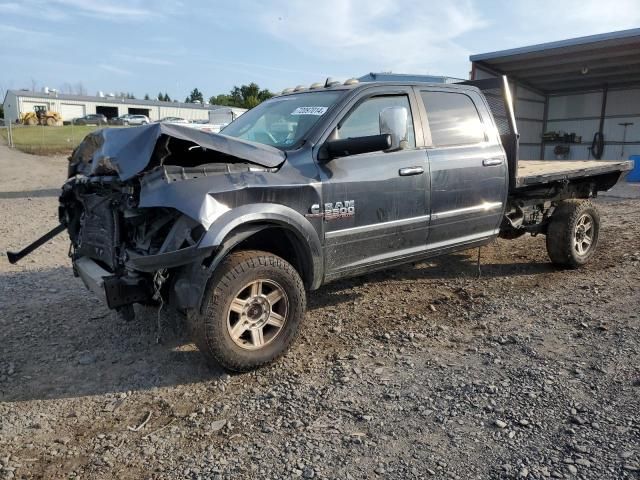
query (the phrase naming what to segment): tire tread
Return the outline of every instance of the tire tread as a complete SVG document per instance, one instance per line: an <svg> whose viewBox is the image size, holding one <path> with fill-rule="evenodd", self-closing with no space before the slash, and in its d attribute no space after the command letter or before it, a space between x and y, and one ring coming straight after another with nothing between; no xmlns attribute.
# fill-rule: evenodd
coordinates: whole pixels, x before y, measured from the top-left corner
<svg viewBox="0 0 640 480"><path fill-rule="evenodd" d="M240 355L228 355L222 347L219 340L211 334L216 331L215 316L223 309L231 289L238 277L260 267L273 267L281 271L295 283L297 294L288 296L290 303L289 308L303 316L306 305L303 282L295 268L283 259L270 253L257 250L245 250L230 253L216 268L207 285L200 310L191 312L188 316L189 329L193 340L197 347L211 363L222 365L225 369L238 372L244 372L258 368L274 361L285 353L288 348L296 339L299 334L299 327L301 322L296 322L293 333L286 339L286 343L276 355L258 362L244 358Z"/></svg>
<svg viewBox="0 0 640 480"><path fill-rule="evenodd" d="M549 257L553 264L565 268L578 268L586 263L596 250L598 241L600 220L597 208L590 200L578 199L571 199L560 202L553 214L546 233L546 246ZM594 227L596 231L594 242L586 257L578 257L574 254L573 247L573 226L582 214L589 209L594 221Z"/></svg>

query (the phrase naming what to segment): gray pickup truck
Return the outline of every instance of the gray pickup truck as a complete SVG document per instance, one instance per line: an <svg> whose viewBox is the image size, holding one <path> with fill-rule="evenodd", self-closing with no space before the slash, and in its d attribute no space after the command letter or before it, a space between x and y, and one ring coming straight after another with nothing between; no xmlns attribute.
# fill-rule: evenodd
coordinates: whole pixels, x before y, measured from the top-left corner
<svg viewBox="0 0 640 480"><path fill-rule="evenodd" d="M217 135L163 123L128 129L106 129L89 135L70 157L69 174L60 197L60 226L21 252L8 254L12 263L63 229L69 232L74 272L112 308L131 318L134 303L169 305L186 316L193 340L206 357L232 371L247 371L274 360L293 343L305 313L306 294L330 281L487 244L497 237L514 238L527 233L545 235L550 261L561 267L578 267L587 262L597 248L600 218L591 198L612 187L631 166L630 162L582 161L518 161L518 137L507 80L503 78L470 84L374 83L317 84L284 92L247 112Z"/></svg>

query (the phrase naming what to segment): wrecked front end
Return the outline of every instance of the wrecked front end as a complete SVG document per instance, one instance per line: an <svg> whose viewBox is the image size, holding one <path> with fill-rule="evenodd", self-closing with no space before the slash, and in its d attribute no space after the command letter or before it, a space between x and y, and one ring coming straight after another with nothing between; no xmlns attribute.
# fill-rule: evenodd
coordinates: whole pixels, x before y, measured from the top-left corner
<svg viewBox="0 0 640 480"><path fill-rule="evenodd" d="M185 265L200 264L215 251L215 245L203 245L206 231L214 220L229 209L229 205L215 199L217 193L233 192L242 187L244 174L274 171L284 160L284 154L276 149L173 125L167 127L159 125L121 130L102 130L87 137L70 157L69 178L63 186L60 198L60 222L67 227L71 242L70 254L75 272L88 288L105 300L109 308L119 310L128 316L132 315L134 303L149 304L169 300L171 283L178 276L172 275Z"/></svg>
<svg viewBox="0 0 640 480"><path fill-rule="evenodd" d="M60 200L60 221L67 226L71 242L70 255L74 265L74 272L81 277L87 286L106 301L110 308L117 309L136 303L148 303L160 298L164 270L203 258L212 252L210 248L198 248L205 231L202 225L172 208L139 208L139 185L134 181L123 182L113 176L84 177L76 176L65 183Z"/></svg>

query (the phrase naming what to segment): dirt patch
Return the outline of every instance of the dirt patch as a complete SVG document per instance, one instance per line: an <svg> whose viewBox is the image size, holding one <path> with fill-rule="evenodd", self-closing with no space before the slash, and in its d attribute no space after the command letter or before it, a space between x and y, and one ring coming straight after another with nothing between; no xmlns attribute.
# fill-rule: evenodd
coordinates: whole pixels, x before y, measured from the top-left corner
<svg viewBox="0 0 640 480"><path fill-rule="evenodd" d="M498 242L482 250L481 276L477 278L476 251L331 284L312 294L300 342L278 363L251 374L232 376L208 367L185 335L182 326L152 309L138 309L138 319L128 323L116 317L74 278L67 258L68 244L63 234L16 266L0 259L0 478L120 478L354 478L565 478L610 479L637 478L640 459L640 200L606 198L597 201L604 222L599 253L586 268L575 271L556 271L547 260L543 237ZM57 224L55 192L64 179L65 158L43 158L0 150L0 249L17 248Z"/></svg>

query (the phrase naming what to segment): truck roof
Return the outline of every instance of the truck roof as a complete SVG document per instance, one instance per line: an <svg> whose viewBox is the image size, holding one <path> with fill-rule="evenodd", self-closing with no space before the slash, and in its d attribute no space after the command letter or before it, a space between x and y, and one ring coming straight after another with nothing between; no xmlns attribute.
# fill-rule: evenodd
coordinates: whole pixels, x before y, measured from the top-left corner
<svg viewBox="0 0 640 480"><path fill-rule="evenodd" d="M357 82L349 84L340 84L332 86L316 88L306 88L295 87L300 89L291 91L277 95L276 97L305 93L309 93L323 91L330 91L355 90L375 87L400 86L435 87L452 89L479 90L475 87L461 83L445 83L431 82L409 81L397 81L389 81Z"/></svg>

